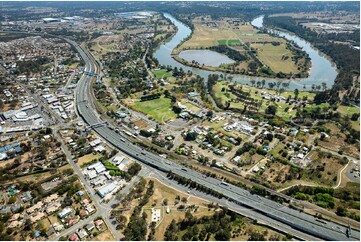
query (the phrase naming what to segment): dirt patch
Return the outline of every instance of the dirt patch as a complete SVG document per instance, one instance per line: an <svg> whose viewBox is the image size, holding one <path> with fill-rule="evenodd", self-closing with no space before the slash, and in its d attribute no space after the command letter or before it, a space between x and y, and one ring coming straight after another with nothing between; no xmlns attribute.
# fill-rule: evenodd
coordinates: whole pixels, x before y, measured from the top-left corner
<svg viewBox="0 0 361 242"><path fill-rule="evenodd" d="M92 154L87 154L87 155L80 157L77 162L78 166L80 166L81 168L82 165L95 159L99 159L101 156L97 154L96 155Z"/></svg>
<svg viewBox="0 0 361 242"><path fill-rule="evenodd" d="M115 239L114 237L109 230L107 230L103 232L92 239L92 240L97 241L114 241Z"/></svg>

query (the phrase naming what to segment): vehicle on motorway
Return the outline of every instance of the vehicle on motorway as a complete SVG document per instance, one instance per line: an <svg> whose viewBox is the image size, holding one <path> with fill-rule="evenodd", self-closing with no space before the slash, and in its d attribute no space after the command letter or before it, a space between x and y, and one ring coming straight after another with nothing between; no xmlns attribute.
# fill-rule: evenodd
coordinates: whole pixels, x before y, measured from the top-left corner
<svg viewBox="0 0 361 242"><path fill-rule="evenodd" d="M120 138L121 141L124 142L125 142L125 139L124 138Z"/></svg>
<svg viewBox="0 0 361 242"><path fill-rule="evenodd" d="M226 182L222 181L221 184L226 186L230 185Z"/></svg>
<svg viewBox="0 0 361 242"><path fill-rule="evenodd" d="M186 171L188 170L185 168L181 168L181 170Z"/></svg>

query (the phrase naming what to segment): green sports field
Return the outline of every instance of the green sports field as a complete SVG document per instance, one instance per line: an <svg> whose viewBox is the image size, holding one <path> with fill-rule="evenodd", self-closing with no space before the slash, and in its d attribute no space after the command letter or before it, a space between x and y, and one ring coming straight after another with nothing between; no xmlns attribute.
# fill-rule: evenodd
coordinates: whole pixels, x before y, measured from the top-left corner
<svg viewBox="0 0 361 242"><path fill-rule="evenodd" d="M158 98L160 99L155 99L147 101L141 102L137 102L130 106L133 108L133 109L143 113L156 120L162 123L167 121L171 119L175 119L176 118L176 114L172 111L170 103L171 103L171 99L167 98Z"/></svg>
<svg viewBox="0 0 361 242"><path fill-rule="evenodd" d="M234 40L218 40L218 44L221 45L231 45L229 46L234 45L239 45L241 44L240 40L232 39Z"/></svg>
<svg viewBox="0 0 361 242"><path fill-rule="evenodd" d="M171 73L166 71L167 70L162 69L161 70L157 70L153 72L153 73L157 79L168 77L172 76L171 75Z"/></svg>

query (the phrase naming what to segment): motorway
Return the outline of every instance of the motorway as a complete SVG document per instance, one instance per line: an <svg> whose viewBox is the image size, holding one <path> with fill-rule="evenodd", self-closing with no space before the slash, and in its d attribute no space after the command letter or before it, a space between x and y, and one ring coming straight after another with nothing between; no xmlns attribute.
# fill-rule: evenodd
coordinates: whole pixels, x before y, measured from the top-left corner
<svg viewBox="0 0 361 242"><path fill-rule="evenodd" d="M214 190L224 195L228 200L223 199L220 204L224 204L231 209L238 212L243 215L254 218L270 226L293 235L301 239L308 240L322 239L323 240L360 240L360 236L359 231L353 230L350 237L346 236L347 228L338 224L326 221L320 222L310 215L290 208L268 199L252 194L248 191L230 184L223 184L218 180L210 177L206 177L202 174L193 170L180 165L172 161L164 159L135 145L127 139L127 136L116 132L107 125L95 125L103 122L96 111L93 104L91 92L91 80L96 69L95 63L85 52L82 48L73 41L67 40L70 43L77 49L86 64L84 73L77 86L76 93L76 106L79 114L90 127L104 139L112 145L135 159L143 163L160 171L165 172L171 171L176 174L189 179ZM205 193L199 193L199 196L205 197Z"/></svg>

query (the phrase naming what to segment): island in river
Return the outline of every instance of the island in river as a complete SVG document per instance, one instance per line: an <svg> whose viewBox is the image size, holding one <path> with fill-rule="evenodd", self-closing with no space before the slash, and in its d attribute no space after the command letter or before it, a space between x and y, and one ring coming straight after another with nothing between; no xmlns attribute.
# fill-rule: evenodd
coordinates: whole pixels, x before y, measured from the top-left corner
<svg viewBox="0 0 361 242"><path fill-rule="evenodd" d="M207 49L215 45L213 40L204 41L198 43L198 48L187 46L189 39L193 37L191 29L184 24L168 14L164 14L178 29L177 33L167 42L159 47L153 55L158 61L160 65L176 67L181 68L186 71L191 71L195 74L200 76L206 79L211 74L220 74L229 73L233 70L226 70L218 67L204 66L198 66L179 57L178 55L181 51L180 46L185 49L206 49L200 45L205 45ZM311 67L307 69L307 77L298 78L294 75L281 80L288 81L289 84L287 89L292 90L296 89L311 90L312 86L324 83L328 87L332 86L337 75L337 70L334 64L318 51L311 46L311 44L296 36L278 31L270 35L262 35L273 37L277 35L282 37L282 41L291 41L304 51L310 60L307 64ZM266 84L276 82L282 79L272 76L263 76L256 73L242 73L241 67L239 73L233 75L233 80L245 84L251 84L252 81L261 81L265 80ZM218 42L219 46L226 46L233 49L240 49L238 42L230 39L230 36L224 36L227 40ZM263 29L263 15L251 21L252 26L248 24L248 28L254 28ZM252 54L252 51L238 51L238 53L243 53ZM246 66L245 62L240 62L240 64ZM261 38L260 40L266 41L266 38ZM254 64L251 61L251 68ZM273 63L274 61L269 62Z"/></svg>
<svg viewBox="0 0 361 242"><path fill-rule="evenodd" d="M250 23L246 23L239 19L229 20L214 20L207 18L196 17L193 21L195 28L190 36L173 50L172 54L176 60L188 66L215 71L220 71L228 73L255 76L285 78L303 78L308 76L310 68L310 59L305 51L298 47L296 43L288 41L284 38L271 34L253 27ZM213 54L210 55L211 51L217 52L222 55L217 56ZM225 63L223 60L225 55L229 58Z"/></svg>

